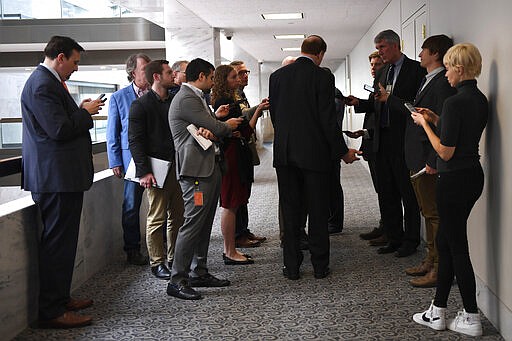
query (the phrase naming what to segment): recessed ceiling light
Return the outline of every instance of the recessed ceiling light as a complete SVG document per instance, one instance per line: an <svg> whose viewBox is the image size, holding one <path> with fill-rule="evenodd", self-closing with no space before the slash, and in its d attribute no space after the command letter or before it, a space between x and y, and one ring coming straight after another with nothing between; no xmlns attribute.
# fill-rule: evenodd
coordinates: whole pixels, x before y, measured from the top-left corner
<svg viewBox="0 0 512 341"><path fill-rule="evenodd" d="M307 36L304 34L285 34L283 35L274 35L274 38L277 39L303 39Z"/></svg>
<svg viewBox="0 0 512 341"><path fill-rule="evenodd" d="M112 67L112 71L116 71L119 69L116 67Z"/></svg>
<svg viewBox="0 0 512 341"><path fill-rule="evenodd" d="M262 18L266 20L277 20L296 19L303 19L304 17L303 13L274 13L272 14L261 14Z"/></svg>
<svg viewBox="0 0 512 341"><path fill-rule="evenodd" d="M107 67L105 66L100 66L100 69L103 70L107 69Z"/></svg>
<svg viewBox="0 0 512 341"><path fill-rule="evenodd" d="M285 52L290 52L299 51L302 49L299 47L291 47L287 48L281 48L281 50Z"/></svg>

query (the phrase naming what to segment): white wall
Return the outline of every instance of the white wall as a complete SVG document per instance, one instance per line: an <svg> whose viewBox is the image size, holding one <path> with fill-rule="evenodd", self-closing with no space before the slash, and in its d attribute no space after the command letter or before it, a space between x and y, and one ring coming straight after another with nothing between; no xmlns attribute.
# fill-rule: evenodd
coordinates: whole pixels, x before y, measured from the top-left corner
<svg viewBox="0 0 512 341"><path fill-rule="evenodd" d="M477 294L479 307L498 329L505 339L512 339L512 249L509 245L512 241L512 209L512 177L512 139L505 133L512 125L512 119L509 114L512 103L512 97L508 95L512 87L512 65L509 61L512 50L512 45L510 41L512 4L509 0L495 0L491 2L476 0L427 0L423 1L393 0L349 55L349 74L352 94L359 97L366 97L362 85L370 81L369 69L367 56L374 50L373 38L380 30L391 29L401 33L401 22L408 18L424 2L427 7L427 36L443 33L453 37L455 43L471 42L479 48L483 58L482 74L478 80L479 88L488 96L491 111L488 124L481 141L480 148L485 175L485 184L484 191L472 212L468 226L471 256L477 278ZM353 118L350 129L358 129L362 123L362 116ZM458 290L453 290L452 295L458 295Z"/></svg>

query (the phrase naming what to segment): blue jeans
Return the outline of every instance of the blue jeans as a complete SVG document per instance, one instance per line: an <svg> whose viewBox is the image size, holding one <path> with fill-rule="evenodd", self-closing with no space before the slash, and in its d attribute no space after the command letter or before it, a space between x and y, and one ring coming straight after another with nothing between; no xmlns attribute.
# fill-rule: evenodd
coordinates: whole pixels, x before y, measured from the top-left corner
<svg viewBox="0 0 512 341"><path fill-rule="evenodd" d="M144 190L138 183L126 180L124 180L124 198L122 208L122 221L124 244L124 251L133 250L140 250L140 215L139 215L142 198Z"/></svg>

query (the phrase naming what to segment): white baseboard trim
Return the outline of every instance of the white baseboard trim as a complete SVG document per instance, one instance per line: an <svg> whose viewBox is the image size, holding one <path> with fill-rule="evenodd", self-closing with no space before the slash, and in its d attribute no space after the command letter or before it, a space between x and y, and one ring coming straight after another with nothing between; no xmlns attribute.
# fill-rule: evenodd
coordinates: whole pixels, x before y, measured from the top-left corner
<svg viewBox="0 0 512 341"><path fill-rule="evenodd" d="M505 340L512 340L512 312L499 298L495 293L490 290L486 283L481 280L478 276L476 276L477 296L478 307L487 318L496 328Z"/></svg>

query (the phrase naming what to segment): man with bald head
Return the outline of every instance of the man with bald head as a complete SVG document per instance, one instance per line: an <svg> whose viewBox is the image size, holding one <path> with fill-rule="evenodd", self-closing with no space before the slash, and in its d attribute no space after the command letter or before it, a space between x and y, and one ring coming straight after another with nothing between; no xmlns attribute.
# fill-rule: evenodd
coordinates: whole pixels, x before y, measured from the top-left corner
<svg viewBox="0 0 512 341"><path fill-rule="evenodd" d="M304 40L301 47L301 54L294 63L280 68L270 76L270 112L275 131L274 146L274 165L278 179L279 201L282 211L284 227L283 250L284 266L283 273L288 279L295 280L300 278L300 267L304 256L300 250L301 220L302 207L307 207L308 221L309 247L315 278L320 279L329 275L329 237L327 223L329 216L329 197L328 193L330 174L333 162L338 162L341 158L348 164L358 159L356 150L347 148L336 120L334 93L334 76L319 67L328 48L321 36L311 35Z"/></svg>

